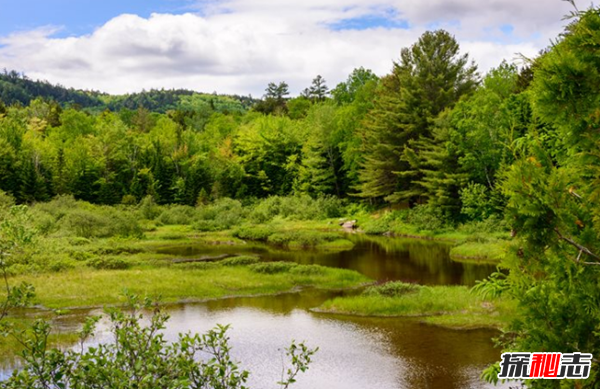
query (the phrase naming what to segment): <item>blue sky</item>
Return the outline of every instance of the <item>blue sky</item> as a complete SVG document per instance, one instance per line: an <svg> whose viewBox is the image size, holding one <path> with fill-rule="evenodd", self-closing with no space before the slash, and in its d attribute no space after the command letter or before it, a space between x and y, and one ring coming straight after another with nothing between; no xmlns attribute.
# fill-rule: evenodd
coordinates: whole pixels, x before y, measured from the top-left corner
<svg viewBox="0 0 600 389"><path fill-rule="evenodd" d="M126 13L136 14L143 17L148 17L152 13L165 13L178 14L189 11L191 2L187 0L16 0L0 0L0 35L6 35L14 32L30 30L44 26L62 27L61 31L57 32L56 36L61 37L78 35L91 33L95 29L114 17Z"/></svg>
<svg viewBox="0 0 600 389"><path fill-rule="evenodd" d="M130 1L118 0L22 0L17 2L5 0L0 0L0 36L31 30L42 27L54 27L58 29L52 36L61 38L89 34L109 20L122 14L133 14L147 18L153 13L183 14L187 12L202 12L202 2L198 3L191 0L134 0ZM409 22L401 18L394 9L389 9L379 12L340 20L326 25L333 30L361 30L378 27L391 29L396 28L409 28Z"/></svg>
<svg viewBox="0 0 600 389"><path fill-rule="evenodd" d="M354 68L365 67L380 75L388 73L402 48L412 45L425 30L443 28L455 35L461 46L477 63L482 73L506 60L513 61L520 54L532 56L545 47L561 32L564 25L563 16L572 9L562 0L496 0L492 2L468 0L104 0L0 0L0 67L25 72L29 77L43 79L71 87L121 93L153 88L187 88L201 91L261 95L269 81L287 81L293 94L303 90L317 74L322 75L331 87L345 79Z"/></svg>

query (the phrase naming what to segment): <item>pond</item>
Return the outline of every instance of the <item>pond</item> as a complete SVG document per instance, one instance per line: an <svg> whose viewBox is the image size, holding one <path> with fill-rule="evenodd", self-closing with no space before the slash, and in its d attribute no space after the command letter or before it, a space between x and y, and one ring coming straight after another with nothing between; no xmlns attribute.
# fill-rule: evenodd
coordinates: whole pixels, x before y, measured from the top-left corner
<svg viewBox="0 0 600 389"><path fill-rule="evenodd" d="M258 254L264 261L291 261L303 264L317 264L325 266L355 270L379 282L397 280L428 285L474 285L477 280L482 280L495 270L495 265L487 263L463 263L452 261L449 255L451 244L442 242L391 237L377 237L358 234L347 234L346 238L354 242L354 249L341 251L295 250L276 250L269 246L254 243L243 246L228 246L224 245L208 246L186 246L166 247L157 251L161 253L187 257L198 257L208 255L231 254Z"/></svg>
<svg viewBox="0 0 600 389"><path fill-rule="evenodd" d="M281 379L285 347L294 339L319 348L309 369L292 387L297 389L432 388L490 388L478 378L483 368L500 359L500 351L494 348L491 339L498 333L491 330L456 331L423 324L413 318L374 318L321 314L310 311L326 300L344 293L313 290L271 296L223 299L201 303L176 304L166 307L171 317L166 332L167 339L175 339L178 332L204 332L218 324L231 324L230 335L234 359L241 361L241 367L251 371L249 382L251 388L277 388L276 382ZM261 245L248 245L243 247L221 246L200 247L196 246L163 248L160 252L183 256L219 255L225 253L258 254L265 260L285 260L354 269L378 280L403 280L429 284L472 284L494 270L494 266L454 263L448 257L449 245L432 242L392 238L373 238L361 236L350 236L356 246L351 250L340 252L293 251L273 250ZM85 315L96 311L78 311L59 318L55 323L60 331L71 331L79 326ZM102 321L99 334L92 343L111 341L107 323ZM14 366L14 360L3 359L2 364L2 375L6 376Z"/></svg>

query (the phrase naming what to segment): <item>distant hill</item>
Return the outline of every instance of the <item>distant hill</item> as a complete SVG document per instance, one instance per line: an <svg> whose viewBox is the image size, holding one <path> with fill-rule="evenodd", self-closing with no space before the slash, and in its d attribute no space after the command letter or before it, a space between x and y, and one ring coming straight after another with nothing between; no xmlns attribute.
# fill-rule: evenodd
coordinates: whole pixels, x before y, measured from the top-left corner
<svg viewBox="0 0 600 389"><path fill-rule="evenodd" d="M260 100L248 96L204 94L189 90L180 89L174 90L153 90L123 95L114 95L93 91L84 91L52 84L47 81L31 80L25 75L14 70L10 71L4 70L0 75L0 101L7 105L19 104L28 105L33 99L40 98L56 101L63 106L77 106L95 111L108 109L112 111L119 111L125 108L132 110L142 107L154 112L165 112L172 109L177 109L180 105L181 97L199 95L205 100L228 101L234 100L240 104L243 109L248 109Z"/></svg>

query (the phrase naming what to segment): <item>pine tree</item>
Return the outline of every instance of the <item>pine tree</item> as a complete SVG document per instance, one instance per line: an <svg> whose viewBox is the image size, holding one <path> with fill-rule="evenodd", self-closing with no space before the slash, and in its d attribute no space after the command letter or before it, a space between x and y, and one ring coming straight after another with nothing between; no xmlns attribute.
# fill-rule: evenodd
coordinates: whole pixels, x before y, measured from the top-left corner
<svg viewBox="0 0 600 389"><path fill-rule="evenodd" d="M451 220L457 220L461 210L461 205L459 193L461 188L465 186L469 175L461 169L458 156L453 148L448 146L450 128L444 123L435 127L432 132L432 137L421 137L417 140L410 140L404 151L403 157L409 164L411 168L399 175L411 180L411 192L407 191L408 196L422 197L434 208L439 210ZM417 179L415 172L419 172Z"/></svg>
<svg viewBox="0 0 600 389"><path fill-rule="evenodd" d="M398 202L404 200L414 201L423 193L411 183L420 180L422 176L418 171L406 172L412 168L402 156L409 141L423 138L431 138L434 121L442 111L453 106L460 97L474 89L478 81L476 66L469 64L468 55L459 55L459 46L454 37L444 30L424 33L414 45L401 51L401 62L395 63L392 74L383 80L383 86L376 100L375 107L367 119L364 130L364 160L360 174L359 196L367 198L382 198L390 202ZM418 144L413 144L413 151L418 153Z"/></svg>

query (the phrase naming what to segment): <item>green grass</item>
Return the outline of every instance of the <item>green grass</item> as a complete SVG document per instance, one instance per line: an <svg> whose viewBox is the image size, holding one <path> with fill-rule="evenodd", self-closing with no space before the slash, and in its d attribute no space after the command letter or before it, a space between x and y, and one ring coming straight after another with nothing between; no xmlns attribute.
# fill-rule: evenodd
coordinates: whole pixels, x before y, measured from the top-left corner
<svg viewBox="0 0 600 389"><path fill-rule="evenodd" d="M450 258L456 261L465 262L477 262L481 261L497 263L500 262L504 254L506 241L499 241L497 242L466 242L453 247L450 251Z"/></svg>
<svg viewBox="0 0 600 389"><path fill-rule="evenodd" d="M500 328L509 322L515 310L514 303L503 299L498 299L486 301L473 293L466 286L422 286L395 282L368 288L360 295L335 298L327 301L316 310L320 312L366 316L405 317L423 317L423 322L454 328L476 328L485 327Z"/></svg>
<svg viewBox="0 0 600 389"><path fill-rule="evenodd" d="M369 282L366 277L354 271L321 267L316 272L312 266L295 265L286 271L267 273L254 271L251 266L222 266L217 263L208 266L180 265L159 268L147 266L121 270L97 270L86 268L74 269L58 273L16 276L11 281L15 283L28 282L35 286L39 304L49 308L62 308L124 303L123 292L126 289L133 293L155 297L160 296L163 302L212 299L230 296L243 296L286 292L298 287L314 287L332 289L350 288Z"/></svg>

